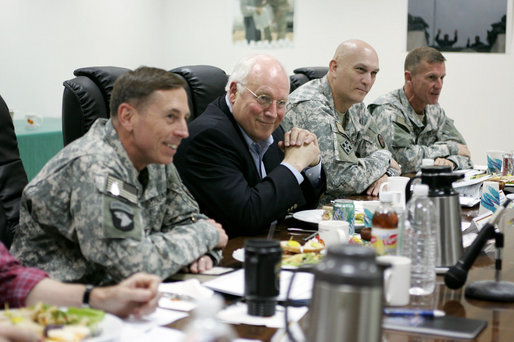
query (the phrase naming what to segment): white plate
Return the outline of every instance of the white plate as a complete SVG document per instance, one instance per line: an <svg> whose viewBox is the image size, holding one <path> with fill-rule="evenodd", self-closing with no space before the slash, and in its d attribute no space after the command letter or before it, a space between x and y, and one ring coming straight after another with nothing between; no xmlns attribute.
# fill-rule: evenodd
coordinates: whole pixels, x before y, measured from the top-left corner
<svg viewBox="0 0 514 342"><path fill-rule="evenodd" d="M83 341L90 342L103 342L118 341L121 334L122 328L124 324L122 320L116 316L115 316L106 312L104 318L99 324L100 334L97 336L89 338Z"/></svg>
<svg viewBox="0 0 514 342"><path fill-rule="evenodd" d="M293 217L298 220L301 221L315 224L319 223L322 219L322 215L324 211L323 209L315 209L311 210L305 210L293 213Z"/></svg>
<svg viewBox="0 0 514 342"><path fill-rule="evenodd" d="M244 262L244 248L240 248L233 251L232 256L235 260L242 262ZM283 265L282 267L281 265L281 269L287 270L290 269L296 269L299 267L287 265ZM326 249L321 250L321 254L325 255L326 253Z"/></svg>
<svg viewBox="0 0 514 342"><path fill-rule="evenodd" d="M322 215L324 211L323 209L315 209L311 210L306 210L293 213L293 217L298 220L301 221L315 224L319 223L322 219ZM355 223L353 228L359 228L364 227L364 223Z"/></svg>

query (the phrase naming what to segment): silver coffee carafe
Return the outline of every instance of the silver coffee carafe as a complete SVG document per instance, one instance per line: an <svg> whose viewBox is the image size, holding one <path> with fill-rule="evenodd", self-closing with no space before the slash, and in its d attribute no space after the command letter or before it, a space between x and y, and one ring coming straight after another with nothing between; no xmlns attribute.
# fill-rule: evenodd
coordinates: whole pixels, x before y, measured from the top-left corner
<svg viewBox="0 0 514 342"><path fill-rule="evenodd" d="M426 166L421 168L421 176L416 176L410 179L406 186L406 198L407 202L411 198L410 187L413 181L420 178L422 183L429 186L429 191L428 196L433 202L439 217L439 223L436 230L438 233L438 242L436 258L436 265L444 270L457 262L463 253L461 222L461 212L459 198L459 193L453 188L452 183L457 180L463 178L463 174L453 174L450 166Z"/></svg>
<svg viewBox="0 0 514 342"><path fill-rule="evenodd" d="M375 249L354 245L343 244L328 247L327 254L324 258L313 270L315 277L307 331L307 341L326 342L336 341L369 342L381 341L381 325L383 306L383 269L375 262Z"/></svg>

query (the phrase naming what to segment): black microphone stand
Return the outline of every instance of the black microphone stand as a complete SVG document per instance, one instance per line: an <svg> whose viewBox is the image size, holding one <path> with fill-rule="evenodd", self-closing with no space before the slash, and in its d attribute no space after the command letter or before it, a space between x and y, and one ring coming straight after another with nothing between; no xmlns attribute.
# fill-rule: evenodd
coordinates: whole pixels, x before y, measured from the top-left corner
<svg viewBox="0 0 514 342"><path fill-rule="evenodd" d="M476 281L468 285L465 290L465 296L469 298L497 302L514 302L514 283L505 281L501 281L500 276L501 276L502 260L502 250L504 246L504 234L501 232L495 229L493 225L489 225L493 231L493 235L495 239L495 246L496 250L495 257L495 280L488 280Z"/></svg>

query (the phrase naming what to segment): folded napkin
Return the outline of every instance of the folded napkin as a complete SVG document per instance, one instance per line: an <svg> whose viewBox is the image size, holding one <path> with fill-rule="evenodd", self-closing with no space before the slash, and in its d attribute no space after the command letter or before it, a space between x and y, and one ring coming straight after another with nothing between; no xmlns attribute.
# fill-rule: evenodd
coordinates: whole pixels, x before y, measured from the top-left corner
<svg viewBox="0 0 514 342"><path fill-rule="evenodd" d="M170 283L162 283L159 287L159 291L163 294L159 301L159 306L163 308L184 311L190 311L196 307L196 302L202 300L209 298L214 294L214 291L202 285L198 279L190 279L188 280Z"/></svg>

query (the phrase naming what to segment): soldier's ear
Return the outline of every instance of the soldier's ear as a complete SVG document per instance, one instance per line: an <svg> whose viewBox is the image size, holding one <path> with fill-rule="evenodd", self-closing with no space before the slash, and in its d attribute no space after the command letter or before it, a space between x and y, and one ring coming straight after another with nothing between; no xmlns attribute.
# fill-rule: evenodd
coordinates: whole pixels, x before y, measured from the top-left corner
<svg viewBox="0 0 514 342"><path fill-rule="evenodd" d="M412 76L413 78L412 72L408 70L407 69L404 73L405 82L408 83L406 82L411 82L412 80Z"/></svg>
<svg viewBox="0 0 514 342"><path fill-rule="evenodd" d="M122 127L126 130L128 131L132 131L133 127L133 122L135 114L136 116L136 111L134 107L127 103L122 103L118 108L117 120Z"/></svg>
<svg viewBox="0 0 514 342"><path fill-rule="evenodd" d="M337 61L334 59L332 59L329 64L329 68L330 72L334 73L335 72L336 72L338 65Z"/></svg>

